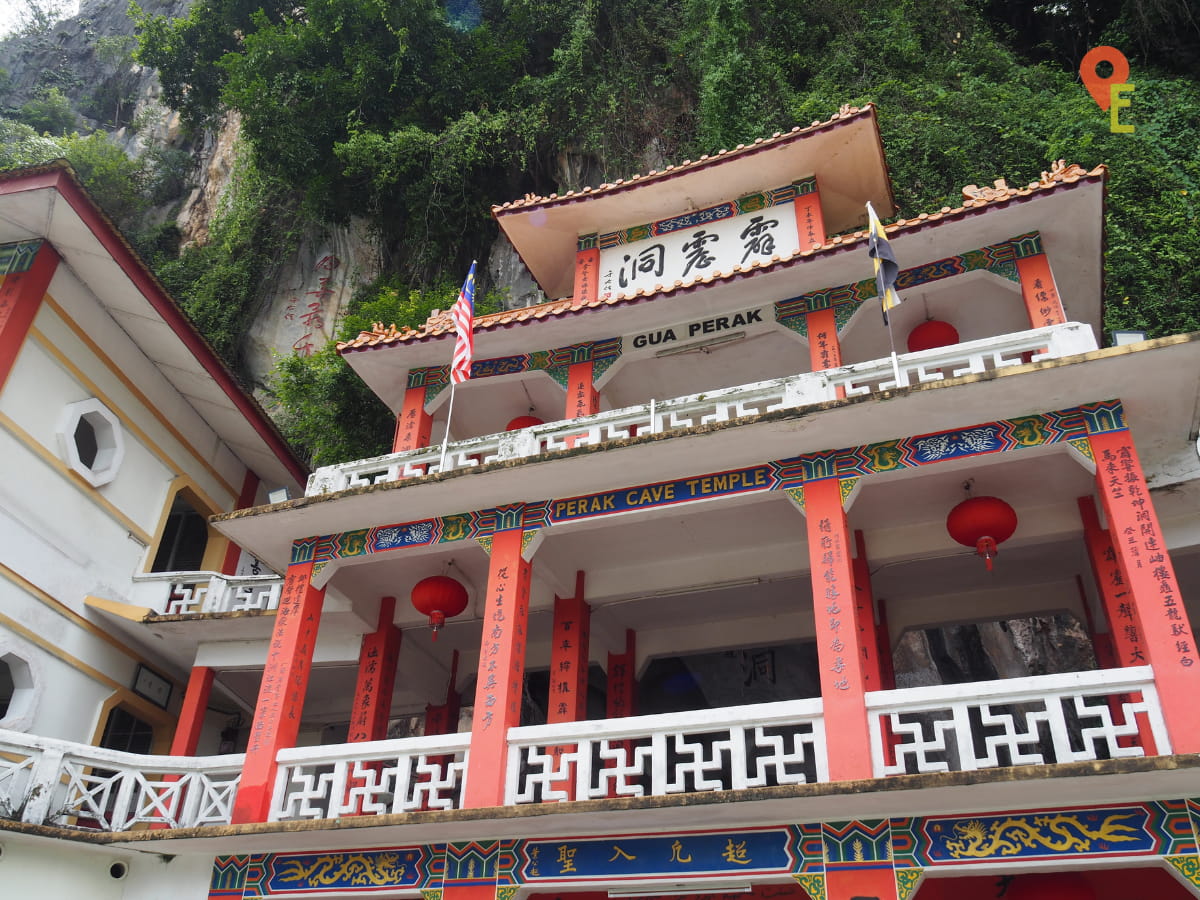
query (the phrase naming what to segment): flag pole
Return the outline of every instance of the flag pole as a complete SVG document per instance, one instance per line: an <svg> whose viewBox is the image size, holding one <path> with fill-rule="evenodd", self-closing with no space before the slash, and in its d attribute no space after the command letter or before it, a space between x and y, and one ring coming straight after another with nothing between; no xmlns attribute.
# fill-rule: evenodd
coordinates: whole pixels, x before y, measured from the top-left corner
<svg viewBox="0 0 1200 900"><path fill-rule="evenodd" d="M445 466L454 402L456 384L452 381L450 389L450 397L445 432L440 452L439 473L445 471Z"/></svg>

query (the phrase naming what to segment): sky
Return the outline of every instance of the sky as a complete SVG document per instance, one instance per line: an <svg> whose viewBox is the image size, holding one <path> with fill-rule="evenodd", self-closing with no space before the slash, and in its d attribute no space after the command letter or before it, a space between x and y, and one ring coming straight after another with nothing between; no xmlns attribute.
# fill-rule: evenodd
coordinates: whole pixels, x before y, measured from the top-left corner
<svg viewBox="0 0 1200 900"><path fill-rule="evenodd" d="M15 30L21 20L23 12L27 7L28 0L0 0L0 37L6 36ZM64 9L63 18L70 17L77 12L79 5L79 0L58 0L57 4ZM34 0L41 3L54 2L54 0Z"/></svg>

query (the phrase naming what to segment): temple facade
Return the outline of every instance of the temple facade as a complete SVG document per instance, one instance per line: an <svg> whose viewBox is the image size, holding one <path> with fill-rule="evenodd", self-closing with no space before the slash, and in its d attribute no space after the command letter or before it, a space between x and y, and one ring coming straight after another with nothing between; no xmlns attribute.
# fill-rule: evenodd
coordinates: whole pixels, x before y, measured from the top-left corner
<svg viewBox="0 0 1200 900"><path fill-rule="evenodd" d="M888 220L897 215L874 109L868 106L722 153L564 196L525 197L492 210L549 301L475 319L470 379L450 385L456 326L446 311L417 329L378 325L338 350L397 417L393 453L313 471L303 491L277 465L248 489L204 510L228 562L160 569L152 539L127 562L142 588L87 601L79 616L118 627L123 647L144 648L180 689L164 706L177 724L170 747L96 748L96 737L0 722L1 876L31 891L53 880L96 897L230 899L309 896L486 900L704 896L836 900L1200 897L1200 661L1190 623L1200 612L1200 334L1102 348L1105 172L1057 162L1028 186L965 186L961 203L887 225L902 302L883 318L868 248L867 203ZM1045 672L1018 672L981 659L953 680L913 657L943 627L1055 620L1079 637ZM30 402L30 380L9 379L0 410Z"/></svg>

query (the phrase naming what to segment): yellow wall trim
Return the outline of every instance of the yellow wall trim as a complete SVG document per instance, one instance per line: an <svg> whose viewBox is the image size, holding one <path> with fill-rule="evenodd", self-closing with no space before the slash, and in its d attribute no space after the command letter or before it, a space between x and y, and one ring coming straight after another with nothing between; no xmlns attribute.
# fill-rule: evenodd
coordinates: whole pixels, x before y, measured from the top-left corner
<svg viewBox="0 0 1200 900"><path fill-rule="evenodd" d="M228 482L208 461L157 408L155 404L150 400L99 346L50 295L45 294L44 303L57 314L60 319L134 396L141 403L146 407L172 436L191 453L194 458L226 489L235 500L239 496L240 490Z"/></svg>
<svg viewBox="0 0 1200 900"><path fill-rule="evenodd" d="M60 363L84 387L114 413L128 430L169 468L178 473L183 473L186 467L180 465L127 415L112 398L106 394L45 334L33 325L28 334ZM123 382L159 421L236 500L239 492L235 489L204 459L186 441L170 423L166 421L150 403L123 375L113 370ZM222 507L206 495L197 486L193 489L215 510L223 511ZM112 370L112 362L104 357L100 360ZM93 345L88 348L99 355L99 349Z"/></svg>
<svg viewBox="0 0 1200 900"><path fill-rule="evenodd" d="M39 442L6 414L0 412L0 425L46 463L66 478L90 500L115 519L134 536L148 547L154 539L116 506Z"/></svg>

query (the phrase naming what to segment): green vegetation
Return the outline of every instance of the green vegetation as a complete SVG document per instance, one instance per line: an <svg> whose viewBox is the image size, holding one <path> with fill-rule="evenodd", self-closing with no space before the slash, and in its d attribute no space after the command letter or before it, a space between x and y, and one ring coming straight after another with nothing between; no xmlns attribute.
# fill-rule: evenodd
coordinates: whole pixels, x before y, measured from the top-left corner
<svg viewBox="0 0 1200 900"><path fill-rule="evenodd" d="M389 452L395 421L387 409L341 359L332 343L309 357L294 355L279 358L270 390L278 405L276 420L285 436L315 467ZM392 275L360 289L350 303L338 333L338 340L349 340L378 323L406 322L423 324L435 309L449 310L456 298L460 287L444 280L421 289L411 288ZM500 309L500 299L495 293L476 298L476 312L480 315Z"/></svg>
<svg viewBox="0 0 1200 900"><path fill-rule="evenodd" d="M37 96L23 104L17 114L18 120L32 127L35 131L55 135L66 135L75 125L77 117L68 98L56 87L50 87L40 92Z"/></svg>
<svg viewBox="0 0 1200 900"><path fill-rule="evenodd" d="M1200 328L1200 222L1196 201L1200 178L1200 20L1188 0L1070 0L1046 5L1004 0L827 0L819 5L770 0L424 0L308 0L198 0L187 17L172 21L131 8L140 29L136 60L160 69L165 100L197 128L229 109L240 113L247 154L233 198L207 244L172 260L169 228L143 237L167 281L214 343L236 364L240 331L256 307L262 286L299 227L365 216L382 240L389 279L355 302L364 311L390 290L414 303L370 317L419 327L427 306L445 305L471 258L484 258L497 231L488 206L527 192L545 194L610 181L825 118L843 104L875 101L902 216L959 204L964 184L1028 183L1057 160L1110 167L1106 300L1109 327L1136 327L1157 335ZM284 359L276 388L287 429L317 460L362 456L377 448L388 427L329 349L306 359ZM1125 117L1137 132L1116 135L1080 83L1076 69L1085 50L1103 43L1119 47L1129 56L1136 91ZM112 97L96 98L113 122L121 119L120 85L114 82ZM123 69L124 45L99 47L114 74ZM38 137L22 132L12 155L36 153ZM361 418L365 424L340 446L332 433ZM173 169L167 159L151 163L156 173Z"/></svg>

